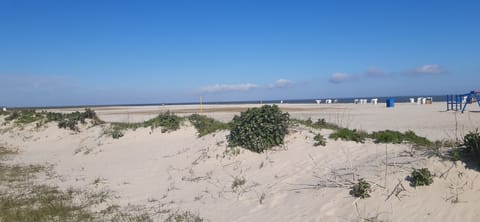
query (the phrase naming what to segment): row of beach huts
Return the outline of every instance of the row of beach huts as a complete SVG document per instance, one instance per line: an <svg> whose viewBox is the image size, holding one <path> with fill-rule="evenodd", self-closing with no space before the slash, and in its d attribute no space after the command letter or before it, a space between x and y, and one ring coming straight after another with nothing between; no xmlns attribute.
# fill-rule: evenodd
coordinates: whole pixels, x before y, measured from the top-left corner
<svg viewBox="0 0 480 222"><path fill-rule="evenodd" d="M431 97L420 97L416 98L409 98L409 102L412 104L432 104L433 102L433 98ZM354 99L353 102L355 104L378 104L378 98L371 98L370 101L367 99ZM324 100L319 99L315 100L316 104L323 104L321 103L327 104L338 103L338 99L326 99Z"/></svg>

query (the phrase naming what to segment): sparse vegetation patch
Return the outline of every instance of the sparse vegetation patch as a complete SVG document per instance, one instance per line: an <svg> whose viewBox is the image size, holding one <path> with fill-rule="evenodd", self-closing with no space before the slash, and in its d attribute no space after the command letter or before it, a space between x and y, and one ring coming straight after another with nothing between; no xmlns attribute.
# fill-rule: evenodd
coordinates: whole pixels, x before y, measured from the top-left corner
<svg viewBox="0 0 480 222"><path fill-rule="evenodd" d="M373 139L375 143L392 143L397 144L404 143L404 142L420 146L428 146L433 144L434 143L430 141L424 137L421 137L417 135L412 131L408 131L404 133L397 131L387 130L383 130L385 131L380 131L374 132L369 135L369 137Z"/></svg>
<svg viewBox="0 0 480 222"><path fill-rule="evenodd" d="M316 136L315 134L314 141L315 141L314 146L326 146L326 140L321 134L317 134Z"/></svg>
<svg viewBox="0 0 480 222"><path fill-rule="evenodd" d="M339 129L335 132L331 134L330 134L329 138L337 140L339 139L347 141L354 141L358 143L364 143L365 139L368 137L368 133L365 132L360 130L353 129L353 130L346 128L343 128Z"/></svg>
<svg viewBox="0 0 480 222"><path fill-rule="evenodd" d="M213 133L220 130L225 130L229 129L229 125L230 124L221 122L209 117L202 115L197 114L193 114L188 117L188 118L191 123L197 129L199 137L201 137L208 134Z"/></svg>
<svg viewBox="0 0 480 222"><path fill-rule="evenodd" d="M363 179L359 179L357 183L351 187L350 194L354 196L355 197L359 197L363 199L366 198L370 197L371 187L371 186L368 182Z"/></svg>
<svg viewBox="0 0 480 222"><path fill-rule="evenodd" d="M296 119L292 119L291 122L293 123L300 124L316 129L329 129L336 130L342 128L337 125L332 123L326 122L325 119L319 119L315 122L312 121L310 117L306 120Z"/></svg>

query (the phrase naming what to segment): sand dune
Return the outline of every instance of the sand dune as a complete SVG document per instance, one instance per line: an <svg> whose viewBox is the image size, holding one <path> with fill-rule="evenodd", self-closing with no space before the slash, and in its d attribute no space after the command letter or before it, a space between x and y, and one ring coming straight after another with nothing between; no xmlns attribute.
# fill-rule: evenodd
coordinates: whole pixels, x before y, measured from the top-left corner
<svg viewBox="0 0 480 222"><path fill-rule="evenodd" d="M211 221L359 221L376 218L380 221L477 221L479 216L476 205L480 200L480 172L460 161L455 162L443 160L424 150L413 151L409 144L376 144L369 140L365 144L327 139L327 147L313 147L315 133L320 133L327 137L331 130L314 130L301 126L295 127L287 137L285 145L259 155L243 149L236 155L227 152L226 136L228 132L224 131L198 138L195 128L186 122L181 129L170 133L144 128L128 131L121 139L113 139L103 134L103 126L84 128L78 133L58 128L52 123L39 129L32 126L21 129L2 124L0 138L2 145L17 148L22 152L13 161L21 163L51 163L59 177L55 183L62 187L99 188L91 182L101 177L101 188L113 190L116 197L113 201L121 206L136 205L142 206L153 215L156 220L161 221L164 215L153 213L161 209L179 209L192 211ZM296 118L324 118L329 121L343 126L371 131L390 129L402 131L411 130L422 136L435 140L460 138L468 132L478 127L480 122L480 113L470 111L462 115L444 111L443 103L430 105L397 104L394 109L387 109L380 105L353 105L349 104L317 105L281 104L281 108ZM139 122L152 117L162 111L168 110L183 115L197 112L198 106L126 107L112 107L95 109L101 119L114 122ZM204 105L204 114L222 121L228 121L235 115L253 105ZM413 168L428 167L436 175L432 186L412 188L405 179ZM349 193L350 182L363 178L374 184L370 199L353 198ZM395 195L395 187L400 184L406 189ZM236 187L232 186L236 180L245 183Z"/></svg>

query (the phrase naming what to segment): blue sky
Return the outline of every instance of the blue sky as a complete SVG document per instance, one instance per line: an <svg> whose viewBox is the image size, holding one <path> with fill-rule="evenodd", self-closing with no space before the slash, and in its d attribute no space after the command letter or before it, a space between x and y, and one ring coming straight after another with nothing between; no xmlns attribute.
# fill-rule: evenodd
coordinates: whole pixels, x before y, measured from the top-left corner
<svg viewBox="0 0 480 222"><path fill-rule="evenodd" d="M13 0L0 0L0 87L3 91L0 106L27 106L185 102L195 102L201 96L207 101L254 100L408 95L463 93L479 87L476 78L480 77L480 4L475 1L411 1L407 0L363 1L254 1L242 0L220 1L163 1Z"/></svg>

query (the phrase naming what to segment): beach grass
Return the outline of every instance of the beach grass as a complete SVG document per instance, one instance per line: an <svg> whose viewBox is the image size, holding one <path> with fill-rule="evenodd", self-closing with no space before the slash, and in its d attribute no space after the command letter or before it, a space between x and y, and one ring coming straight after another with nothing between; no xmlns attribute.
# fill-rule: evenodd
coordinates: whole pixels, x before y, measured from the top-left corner
<svg viewBox="0 0 480 222"><path fill-rule="evenodd" d="M202 115L197 114L193 114L188 117L188 118L192 125L196 128L198 132L198 136L200 137L222 130L229 130L230 128L230 124L221 122L209 117Z"/></svg>

